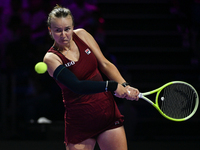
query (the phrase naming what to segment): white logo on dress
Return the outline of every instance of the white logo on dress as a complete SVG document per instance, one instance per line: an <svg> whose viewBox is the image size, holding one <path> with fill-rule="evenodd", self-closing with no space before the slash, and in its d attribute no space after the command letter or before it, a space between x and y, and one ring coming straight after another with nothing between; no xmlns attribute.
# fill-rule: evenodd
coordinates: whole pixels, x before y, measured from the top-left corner
<svg viewBox="0 0 200 150"><path fill-rule="evenodd" d="M73 61L69 62L64 65L67 67L69 67L75 64L75 62Z"/></svg>

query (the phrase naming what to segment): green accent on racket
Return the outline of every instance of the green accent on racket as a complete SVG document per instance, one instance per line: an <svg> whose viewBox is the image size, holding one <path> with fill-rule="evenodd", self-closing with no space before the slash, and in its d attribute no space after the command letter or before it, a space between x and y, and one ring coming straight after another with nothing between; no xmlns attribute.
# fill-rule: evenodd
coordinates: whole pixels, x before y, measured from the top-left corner
<svg viewBox="0 0 200 150"><path fill-rule="evenodd" d="M181 81L174 81L167 83L159 88L156 89L148 92L142 93L139 94L139 98L141 98L145 100L155 107L160 113L163 116L168 119L172 121L183 121L187 120L193 116L196 112L198 108L199 102L199 97L197 92L193 86L188 83ZM153 94L156 93L155 102L155 103L145 96Z"/></svg>

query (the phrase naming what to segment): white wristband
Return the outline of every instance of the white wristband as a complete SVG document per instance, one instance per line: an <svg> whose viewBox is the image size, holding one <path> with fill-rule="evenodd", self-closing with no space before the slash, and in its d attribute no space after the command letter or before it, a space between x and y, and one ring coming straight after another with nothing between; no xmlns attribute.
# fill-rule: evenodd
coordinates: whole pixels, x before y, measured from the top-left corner
<svg viewBox="0 0 200 150"><path fill-rule="evenodd" d="M108 81L106 81L106 85L105 90L107 93L108 85Z"/></svg>

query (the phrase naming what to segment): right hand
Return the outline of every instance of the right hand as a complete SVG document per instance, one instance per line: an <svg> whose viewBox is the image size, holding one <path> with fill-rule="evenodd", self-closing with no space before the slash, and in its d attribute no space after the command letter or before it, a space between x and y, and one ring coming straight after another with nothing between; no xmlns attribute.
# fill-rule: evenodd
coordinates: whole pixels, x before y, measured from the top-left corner
<svg viewBox="0 0 200 150"><path fill-rule="evenodd" d="M126 87L124 87L120 84L118 84L116 91L114 91L115 94L114 95L119 98L125 98L127 96L128 92L125 88Z"/></svg>
<svg viewBox="0 0 200 150"><path fill-rule="evenodd" d="M128 95L126 97L127 100L136 100L136 102L139 98L139 93L140 93L138 89L137 89L133 87L127 86L124 88L128 91Z"/></svg>

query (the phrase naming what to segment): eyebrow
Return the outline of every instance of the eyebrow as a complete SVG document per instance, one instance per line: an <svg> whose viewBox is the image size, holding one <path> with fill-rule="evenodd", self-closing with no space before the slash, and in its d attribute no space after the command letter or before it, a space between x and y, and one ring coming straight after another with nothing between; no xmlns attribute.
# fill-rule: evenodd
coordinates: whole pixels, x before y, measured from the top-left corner
<svg viewBox="0 0 200 150"><path fill-rule="evenodd" d="M66 26L68 27L64 27L66 28L70 28L72 26ZM55 28L62 28L60 27L54 26L56 27L52 27Z"/></svg>

